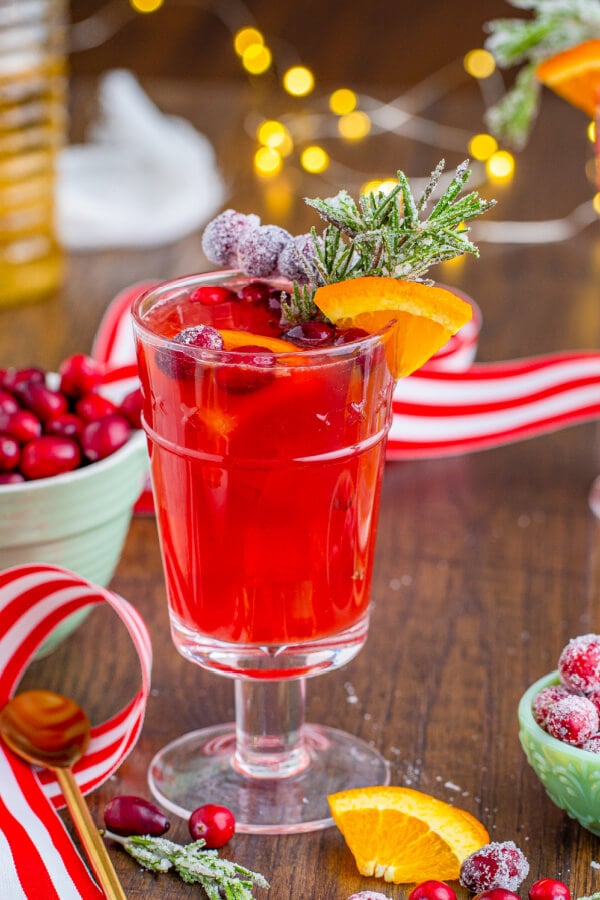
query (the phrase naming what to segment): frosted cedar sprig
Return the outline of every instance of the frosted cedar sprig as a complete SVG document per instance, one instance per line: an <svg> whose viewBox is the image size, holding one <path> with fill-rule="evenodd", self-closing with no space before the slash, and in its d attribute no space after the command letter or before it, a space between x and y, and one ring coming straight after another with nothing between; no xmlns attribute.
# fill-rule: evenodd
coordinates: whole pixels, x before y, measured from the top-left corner
<svg viewBox="0 0 600 900"><path fill-rule="evenodd" d="M420 281L432 265L468 253L479 256L478 248L467 238L467 221L487 211L496 202L484 200L475 192L458 197L471 174L466 161L459 165L453 178L427 218L421 218L443 174L445 164L443 159L432 172L429 182L418 200L414 198L408 179L402 171L397 172L398 183L388 194L380 191L361 195L357 204L345 190L326 200L305 199L328 224L320 239L312 231L316 252L314 263L323 284L368 275L392 277Z"/></svg>
<svg viewBox="0 0 600 900"><path fill-rule="evenodd" d="M488 109L485 117L488 127L500 139L519 150L525 146L539 108L541 88L535 74L536 66L550 56L584 41L600 37L600 0L507 0L514 8L532 11L529 19L505 18L490 21L483 26L490 36L485 40L485 47L494 57L500 68L521 66L513 84L497 104Z"/></svg>
<svg viewBox="0 0 600 900"><path fill-rule="evenodd" d="M210 900L252 900L254 885L268 889L269 885L263 876L231 861L219 857L217 851L205 849L205 841L201 839L197 841L183 845L161 837L140 836L134 835L125 838L105 830L104 835L121 844L129 855L144 868L157 873L164 873L173 869L186 884L199 883Z"/></svg>

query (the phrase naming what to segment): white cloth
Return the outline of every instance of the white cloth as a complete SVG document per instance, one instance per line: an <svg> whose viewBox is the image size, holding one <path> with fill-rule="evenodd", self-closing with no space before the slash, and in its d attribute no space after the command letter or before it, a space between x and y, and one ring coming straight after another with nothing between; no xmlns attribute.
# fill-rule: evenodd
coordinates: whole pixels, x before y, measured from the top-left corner
<svg viewBox="0 0 600 900"><path fill-rule="evenodd" d="M57 226L63 245L72 250L127 246L134 247L153 246L174 241L193 231L209 220L222 205L225 197L224 183L216 164L214 151L210 142L187 121L178 117L164 115L151 101L130 71L114 70L103 76L99 87L100 119L91 131L89 143L66 146L59 159L57 194Z"/></svg>

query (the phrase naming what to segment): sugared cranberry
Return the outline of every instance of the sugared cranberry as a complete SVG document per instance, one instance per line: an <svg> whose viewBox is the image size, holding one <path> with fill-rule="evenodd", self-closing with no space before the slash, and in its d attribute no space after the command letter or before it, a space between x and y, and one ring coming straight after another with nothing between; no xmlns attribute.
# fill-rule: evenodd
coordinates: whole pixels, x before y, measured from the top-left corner
<svg viewBox="0 0 600 900"><path fill-rule="evenodd" d="M7 391L0 390L0 412L7 413L11 413L16 412L19 408L19 404L13 394Z"/></svg>
<svg viewBox="0 0 600 900"><path fill-rule="evenodd" d="M316 254L314 238L311 232L296 236L283 247L278 259L277 265L280 274L291 281L302 283L316 279L317 271L314 260Z"/></svg>
<svg viewBox="0 0 600 900"><path fill-rule="evenodd" d="M106 458L115 452L126 443L131 434L131 427L128 421L122 416L118 414L113 414L100 419L87 423L82 430L80 441L85 457L93 462Z"/></svg>
<svg viewBox="0 0 600 900"><path fill-rule="evenodd" d="M535 697L532 704L532 711L536 722L544 729L548 713L553 704L559 700L570 695L570 691L564 685L551 685L542 689Z"/></svg>
<svg viewBox="0 0 600 900"><path fill-rule="evenodd" d="M267 302L268 299L271 293L271 288L266 282L258 281L253 281L243 285L239 290L238 294L241 300L252 303Z"/></svg>
<svg viewBox="0 0 600 900"><path fill-rule="evenodd" d="M534 882L529 889L528 894L529 900L570 900L571 894L569 887L561 881L550 878L543 878Z"/></svg>
<svg viewBox="0 0 600 900"><path fill-rule="evenodd" d="M231 393L241 394L252 392L270 383L275 377L274 369L276 361L275 355L270 349L257 345L246 345L238 347L236 351L228 354L227 362L219 366L215 372L215 379L219 387Z"/></svg>
<svg viewBox="0 0 600 900"><path fill-rule="evenodd" d="M121 402L118 408L118 412L125 416L134 429L141 429L142 397L141 388L135 388L126 395Z"/></svg>
<svg viewBox="0 0 600 900"><path fill-rule="evenodd" d="M12 413L6 413L0 412L0 432L8 435L14 438L21 444L39 436L42 432L42 425L39 419L31 410L18 409Z"/></svg>
<svg viewBox="0 0 600 900"><path fill-rule="evenodd" d="M34 413L43 422L54 416L64 413L68 410L68 402L65 396L59 391L52 390L44 384L33 381L26 381L18 384L15 388L15 393L23 405Z"/></svg>
<svg viewBox="0 0 600 900"><path fill-rule="evenodd" d="M68 398L77 398L89 393L101 384L104 373L104 366L94 359L81 353L68 356L61 364L59 368L60 382L60 389Z"/></svg>
<svg viewBox="0 0 600 900"><path fill-rule="evenodd" d="M213 285L207 285L199 287L192 291L189 297L190 302L195 303L197 302L207 306L213 306L221 303L235 301L237 296L233 291L223 286Z"/></svg>
<svg viewBox="0 0 600 900"><path fill-rule="evenodd" d="M597 754L600 753L600 733L596 733L586 740L582 745L581 749Z"/></svg>
<svg viewBox="0 0 600 900"><path fill-rule="evenodd" d="M19 468L26 478L30 480L51 477L71 471L79 466L81 459L81 453L78 445L73 439L44 435L27 443L23 449Z"/></svg>
<svg viewBox="0 0 600 900"><path fill-rule="evenodd" d="M278 259L285 245L292 240L291 235L283 228L273 225L265 225L244 232L237 243L237 259L240 269L247 275L257 278L265 278L273 274L277 269Z"/></svg>
<svg viewBox="0 0 600 900"><path fill-rule="evenodd" d="M504 842L491 842L473 853L463 861L460 870L460 882L462 886L475 893L501 888L511 892L516 891L527 876L529 869L529 863L520 849L511 841ZM503 900L503 898L494 898L494 900Z"/></svg>
<svg viewBox="0 0 600 900"><path fill-rule="evenodd" d="M552 736L566 743L576 746L580 746L599 730L600 723L597 709L592 702L585 697L573 694L558 700L550 707L546 719L546 731Z"/></svg>
<svg viewBox="0 0 600 900"><path fill-rule="evenodd" d="M173 341L186 346L212 350L220 350L224 347L224 342L222 337L218 330L208 325L202 324L184 329L174 336Z"/></svg>
<svg viewBox="0 0 600 900"><path fill-rule="evenodd" d="M368 890L362 891L352 894L347 900L391 900L388 895L382 894L384 893Z"/></svg>
<svg viewBox="0 0 600 900"><path fill-rule="evenodd" d="M45 383L45 372L40 368L34 367L20 369L10 368L5 371L0 383L0 387L12 392L17 386L26 382L34 382L42 384Z"/></svg>
<svg viewBox="0 0 600 900"><path fill-rule="evenodd" d="M16 471L10 472L0 472L0 485L6 485L23 483L25 480L24 476L20 473Z"/></svg>
<svg viewBox="0 0 600 900"><path fill-rule="evenodd" d="M307 321L294 326L285 332L284 338L294 343L299 346L307 348L317 348L331 344L334 338L335 330L333 326L326 323L314 321Z"/></svg>
<svg viewBox="0 0 600 900"><path fill-rule="evenodd" d="M237 267L238 263L237 252L238 244L243 235L260 225L260 218L253 214L246 215L231 209L227 209L210 222L204 230L202 238L202 248L208 260L220 267Z"/></svg>
<svg viewBox="0 0 600 900"><path fill-rule="evenodd" d="M227 844L235 832L235 819L232 812L226 807L214 804L206 804L193 811L189 818L188 825L190 834L193 840L203 839L207 849L217 849Z"/></svg>
<svg viewBox="0 0 600 900"><path fill-rule="evenodd" d="M416 885L416 887L408 894L408 900L456 900L456 893L449 885L444 882L433 880L428 880Z"/></svg>
<svg viewBox="0 0 600 900"><path fill-rule="evenodd" d="M581 691L585 693L600 687L600 635L594 634L585 634L571 639L561 652L558 663L558 668L562 682L573 691Z"/></svg>
<svg viewBox="0 0 600 900"><path fill-rule="evenodd" d="M21 456L21 449L19 443L15 438L8 435L0 434L0 471L7 472L16 469L19 464Z"/></svg>
<svg viewBox="0 0 600 900"><path fill-rule="evenodd" d="M108 398L97 392L92 392L83 396L76 402L75 409L76 414L85 422L92 422L100 420L105 417L116 413L117 409L116 404Z"/></svg>
<svg viewBox="0 0 600 900"><path fill-rule="evenodd" d="M81 433L84 424L81 418L74 414L66 412L53 417L46 421L44 428L46 434L77 439Z"/></svg>

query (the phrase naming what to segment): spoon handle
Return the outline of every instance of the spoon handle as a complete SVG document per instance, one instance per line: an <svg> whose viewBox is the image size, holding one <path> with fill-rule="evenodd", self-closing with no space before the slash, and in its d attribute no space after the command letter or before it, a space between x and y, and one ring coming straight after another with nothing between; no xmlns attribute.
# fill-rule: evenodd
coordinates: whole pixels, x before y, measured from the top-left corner
<svg viewBox="0 0 600 900"><path fill-rule="evenodd" d="M103 840L92 818L85 800L71 770L67 768L55 768L55 772L59 781L65 801L75 826L86 851L94 872L108 900L126 900L126 896L114 868Z"/></svg>

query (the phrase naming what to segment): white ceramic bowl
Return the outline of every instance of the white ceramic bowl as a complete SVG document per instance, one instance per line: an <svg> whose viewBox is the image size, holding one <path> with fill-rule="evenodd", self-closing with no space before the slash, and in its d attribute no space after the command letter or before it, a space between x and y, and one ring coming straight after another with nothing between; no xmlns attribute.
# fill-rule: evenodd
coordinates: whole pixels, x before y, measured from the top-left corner
<svg viewBox="0 0 600 900"><path fill-rule="evenodd" d="M70 570L95 584L105 586L110 581L120 557L130 523L134 505L141 492L148 463L145 434L136 430L124 446L105 459L57 476L0 487L0 570L13 566L34 563L56 564ZM48 653L81 622L85 615L83 610L61 624L41 648L40 654Z"/></svg>

